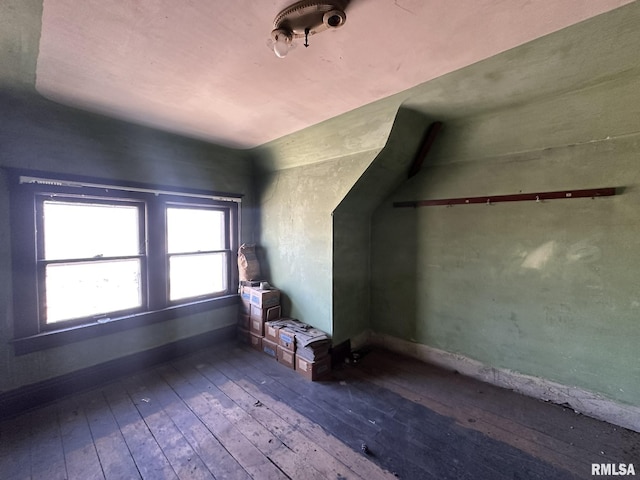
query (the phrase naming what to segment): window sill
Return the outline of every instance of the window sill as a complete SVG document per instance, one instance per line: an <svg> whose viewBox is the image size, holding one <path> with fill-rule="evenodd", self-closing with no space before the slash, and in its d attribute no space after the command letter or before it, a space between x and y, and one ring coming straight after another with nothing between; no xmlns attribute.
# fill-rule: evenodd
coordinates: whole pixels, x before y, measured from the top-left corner
<svg viewBox="0 0 640 480"><path fill-rule="evenodd" d="M36 335L14 339L12 343L16 355L23 355L46 349L63 346L69 343L81 341L126 330L195 314L220 308L238 303L238 295L234 294L190 303L177 306L173 306L160 310L140 313L123 317L115 318L105 321L96 322L52 331L43 332Z"/></svg>

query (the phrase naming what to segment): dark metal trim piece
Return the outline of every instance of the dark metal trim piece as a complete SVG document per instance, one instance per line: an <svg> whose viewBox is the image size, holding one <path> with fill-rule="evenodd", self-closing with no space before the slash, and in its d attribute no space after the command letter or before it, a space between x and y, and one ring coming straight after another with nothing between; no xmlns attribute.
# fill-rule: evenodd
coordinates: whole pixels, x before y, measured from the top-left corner
<svg viewBox="0 0 640 480"><path fill-rule="evenodd" d="M411 166L407 177L410 178L419 172L425 159L442 127L442 122L437 121L431 124L425 134L422 143L421 148Z"/></svg>
<svg viewBox="0 0 640 480"><path fill-rule="evenodd" d="M603 197L616 195L616 187L575 190L567 190L550 192L530 193L492 196L470 197L413 201L393 202L393 208L433 206L443 206L473 204L491 204L505 202L528 201L535 201L540 202L546 200L556 199L587 198Z"/></svg>

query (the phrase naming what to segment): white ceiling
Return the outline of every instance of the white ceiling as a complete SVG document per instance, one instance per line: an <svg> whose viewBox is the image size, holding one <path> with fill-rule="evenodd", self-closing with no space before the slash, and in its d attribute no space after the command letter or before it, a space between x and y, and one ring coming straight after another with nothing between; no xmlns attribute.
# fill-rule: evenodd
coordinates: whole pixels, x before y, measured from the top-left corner
<svg viewBox="0 0 640 480"><path fill-rule="evenodd" d="M257 146L442 75L631 1L621 0L352 0L347 8L347 21L342 28L311 37L308 50L300 45L282 60L266 47L275 15L290 4L285 0L44 0L36 86L42 95L62 103L229 146L243 148Z"/></svg>

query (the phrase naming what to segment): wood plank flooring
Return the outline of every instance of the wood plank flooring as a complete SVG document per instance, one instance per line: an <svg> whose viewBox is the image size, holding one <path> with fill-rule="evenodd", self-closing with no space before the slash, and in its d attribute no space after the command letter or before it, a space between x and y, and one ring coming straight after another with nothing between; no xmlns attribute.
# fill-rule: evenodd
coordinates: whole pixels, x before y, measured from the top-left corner
<svg viewBox="0 0 640 480"><path fill-rule="evenodd" d="M218 345L72 396L0 423L0 479L247 479L497 479L568 479L591 478L591 463L633 463L640 476L640 434L575 414L572 410L538 401L378 349L364 356L359 364L336 369L330 382L312 382L254 350L234 345Z"/></svg>

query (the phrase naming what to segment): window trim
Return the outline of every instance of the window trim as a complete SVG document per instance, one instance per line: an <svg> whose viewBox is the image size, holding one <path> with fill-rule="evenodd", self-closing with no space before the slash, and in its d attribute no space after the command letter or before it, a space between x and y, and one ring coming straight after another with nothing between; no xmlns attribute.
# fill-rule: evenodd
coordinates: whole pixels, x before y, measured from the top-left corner
<svg viewBox="0 0 640 480"><path fill-rule="evenodd" d="M141 305L136 307L108 312L109 318L114 317L119 318L147 311L148 299L148 275L143 274L148 271L148 257L145 246L147 235L146 227L147 205L143 199L122 198L113 196L73 195L60 193L56 195L34 192L36 236L36 250L39 254L36 259L36 268L37 272L36 285L39 312L43 312L46 307L46 265L62 262L68 263L93 262L99 263L105 260L134 259L140 260L141 279ZM44 232L44 203L52 199L70 203L86 204L91 203L106 205L115 205L116 203L137 208L139 217L138 222L139 239L138 254L124 257L109 257L97 259L92 258L82 259L47 260L41 257L44 250L44 236L39 232ZM92 319L107 318L107 314L99 314L65 320L58 322L47 323L43 315L39 315L39 332L55 331L68 327L90 323Z"/></svg>
<svg viewBox="0 0 640 480"><path fill-rule="evenodd" d="M194 189L153 185L134 182L109 181L88 177L55 174L46 172L6 168L9 178L12 261L14 338L11 342L18 355L133 328L190 315L237 303L237 293L233 290L238 280L238 273L232 260L232 255L239 245L242 195ZM61 322L59 327L43 329L39 322L37 294L38 263L36 257L36 197L44 191L69 197L75 195L100 198L113 197L121 200L146 201L153 199L153 209L146 205L146 235L148 244L147 267L147 277L159 276L158 280L148 287L148 301L144 310L115 315L111 318L87 319L81 323ZM217 205L228 211L229 289L221 295L203 298L198 297L170 303L168 295L166 243L165 235L166 225L163 220L165 208L172 203Z"/></svg>
<svg viewBox="0 0 640 480"><path fill-rule="evenodd" d="M175 257L193 255L205 255L215 253L226 253L226 271L232 274L228 275L227 281L231 281L233 270L233 262L232 260L234 249L231 236L225 236L225 241L224 248L220 250L212 250L192 252L179 252L170 253L167 247L164 252L165 256L165 272L170 273L170 258ZM232 214L227 208L218 208L195 201L182 202L170 201L165 201L166 208L204 209L205 210L216 210L223 211L225 230L230 232L233 228ZM167 305L178 305L185 302L181 299L171 300L170 291L170 282L166 282L168 290L167 294ZM204 295L199 297L191 297L193 301L197 301L209 295ZM233 289L233 285L229 284L227 291ZM237 244L234 251L239 250ZM167 233L168 238L168 229L166 229ZM236 280L235 284L239 283Z"/></svg>

